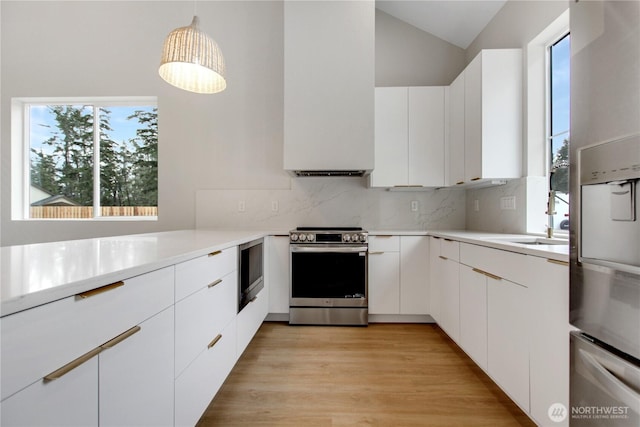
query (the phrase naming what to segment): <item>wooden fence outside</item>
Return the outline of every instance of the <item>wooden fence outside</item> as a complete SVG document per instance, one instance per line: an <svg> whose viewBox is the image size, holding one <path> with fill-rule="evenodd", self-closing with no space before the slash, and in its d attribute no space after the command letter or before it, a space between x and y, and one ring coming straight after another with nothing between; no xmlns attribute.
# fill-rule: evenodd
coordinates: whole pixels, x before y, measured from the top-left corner
<svg viewBox="0 0 640 427"><path fill-rule="evenodd" d="M93 218L93 206L30 206L30 218L35 219L72 219ZM126 217L157 216L157 207L151 206L103 206L101 209L101 216L106 217L116 217L121 216Z"/></svg>

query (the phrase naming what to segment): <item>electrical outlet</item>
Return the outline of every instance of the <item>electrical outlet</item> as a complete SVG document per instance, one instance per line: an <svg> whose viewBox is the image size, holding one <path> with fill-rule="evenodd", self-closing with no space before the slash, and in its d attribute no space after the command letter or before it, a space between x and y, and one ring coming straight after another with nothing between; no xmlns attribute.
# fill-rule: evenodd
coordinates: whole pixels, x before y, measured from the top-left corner
<svg viewBox="0 0 640 427"><path fill-rule="evenodd" d="M279 202L277 201L271 201L271 211L274 212L278 212L279 208Z"/></svg>
<svg viewBox="0 0 640 427"><path fill-rule="evenodd" d="M242 200L238 202L238 212L245 212L245 201Z"/></svg>
<svg viewBox="0 0 640 427"><path fill-rule="evenodd" d="M414 200L412 201L411 202L411 211L413 212L417 212L418 210L418 201Z"/></svg>
<svg viewBox="0 0 640 427"><path fill-rule="evenodd" d="M503 210L515 210L516 208L516 200L515 196L508 196L506 197L502 197L500 200L500 209Z"/></svg>

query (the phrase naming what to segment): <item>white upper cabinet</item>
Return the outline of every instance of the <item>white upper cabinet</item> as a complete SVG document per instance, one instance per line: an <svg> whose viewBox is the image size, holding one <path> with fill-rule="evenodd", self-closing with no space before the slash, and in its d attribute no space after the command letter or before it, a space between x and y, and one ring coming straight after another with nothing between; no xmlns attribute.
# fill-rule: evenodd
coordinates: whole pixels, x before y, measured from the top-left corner
<svg viewBox="0 0 640 427"><path fill-rule="evenodd" d="M373 0L361 1L284 1L284 169L294 171L327 170L372 170L374 165L374 91L375 9Z"/></svg>
<svg viewBox="0 0 640 427"><path fill-rule="evenodd" d="M375 96L375 167L370 179L370 186L375 187L404 187L408 186L425 187L445 186L446 103L448 99L448 87L385 87L376 89Z"/></svg>
<svg viewBox="0 0 640 427"><path fill-rule="evenodd" d="M459 78L455 80L451 87L450 119L450 133L451 141L449 161L449 185L460 185L484 180L517 178L521 177L522 124L522 54L520 49L493 49L481 51L465 69ZM462 106L462 91L464 102Z"/></svg>

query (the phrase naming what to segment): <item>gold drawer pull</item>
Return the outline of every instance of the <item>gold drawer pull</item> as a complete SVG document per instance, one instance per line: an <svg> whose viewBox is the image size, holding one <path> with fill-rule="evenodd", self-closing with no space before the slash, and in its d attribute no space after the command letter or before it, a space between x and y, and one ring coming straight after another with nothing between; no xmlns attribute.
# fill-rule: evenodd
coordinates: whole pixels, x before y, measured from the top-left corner
<svg viewBox="0 0 640 427"><path fill-rule="evenodd" d="M249 304L252 303L257 300L258 296L257 295L255 296L248 302Z"/></svg>
<svg viewBox="0 0 640 427"><path fill-rule="evenodd" d="M119 281L114 283L97 288L84 292L75 295L77 298L84 299L118 288L125 285L124 281Z"/></svg>
<svg viewBox="0 0 640 427"><path fill-rule="evenodd" d="M213 282L208 285L208 288L211 288L219 284L224 280L221 279L219 279Z"/></svg>
<svg viewBox="0 0 640 427"><path fill-rule="evenodd" d="M220 254L223 252L220 250L216 251L215 251L208 254L208 257L212 257Z"/></svg>
<svg viewBox="0 0 640 427"><path fill-rule="evenodd" d="M221 333L220 335L219 333L208 345L208 349L212 348L222 337Z"/></svg>
<svg viewBox="0 0 640 427"><path fill-rule="evenodd" d="M464 181L460 181L455 183L457 184L455 185L459 185L464 184Z"/></svg>
<svg viewBox="0 0 640 427"><path fill-rule="evenodd" d="M384 254L384 252L382 251L376 251L372 252L368 252L370 256L371 255L375 255Z"/></svg>
<svg viewBox="0 0 640 427"><path fill-rule="evenodd" d="M394 185L395 188L422 188L423 186L424 185L414 184L410 184L408 185Z"/></svg>
<svg viewBox="0 0 640 427"><path fill-rule="evenodd" d="M474 177L476 178L472 178L471 181L477 181L481 179L481 177Z"/></svg>
<svg viewBox="0 0 640 427"><path fill-rule="evenodd" d="M109 341L108 341L100 346L103 349L107 349L113 347L141 330L141 326L136 326L132 328L117 336Z"/></svg>
<svg viewBox="0 0 640 427"><path fill-rule="evenodd" d="M499 276L497 276L482 270L475 268L473 268L472 271L486 276L495 280L504 280Z"/></svg>
<svg viewBox="0 0 640 427"><path fill-rule="evenodd" d="M448 260L448 258L441 255L440 254L439 258L444 260Z"/></svg>
<svg viewBox="0 0 640 427"><path fill-rule="evenodd" d="M568 266L570 265L569 262L559 260L551 259L547 259L547 262L560 265L563 266Z"/></svg>
<svg viewBox="0 0 640 427"><path fill-rule="evenodd" d="M45 382L49 382L57 379L61 377L75 368L81 365L90 359L97 355L102 351L102 347L97 347L67 364L43 377Z"/></svg>

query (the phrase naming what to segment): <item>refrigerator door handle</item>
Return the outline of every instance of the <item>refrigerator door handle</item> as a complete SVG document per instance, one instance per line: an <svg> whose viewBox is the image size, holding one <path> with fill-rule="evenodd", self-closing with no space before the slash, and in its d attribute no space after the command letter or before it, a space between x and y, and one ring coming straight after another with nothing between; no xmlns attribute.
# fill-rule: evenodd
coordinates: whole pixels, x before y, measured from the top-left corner
<svg viewBox="0 0 640 427"><path fill-rule="evenodd" d="M584 363L585 367L593 376L610 394L630 408L640 408L640 393L627 385L610 372L593 356L583 349L578 349L579 357Z"/></svg>

